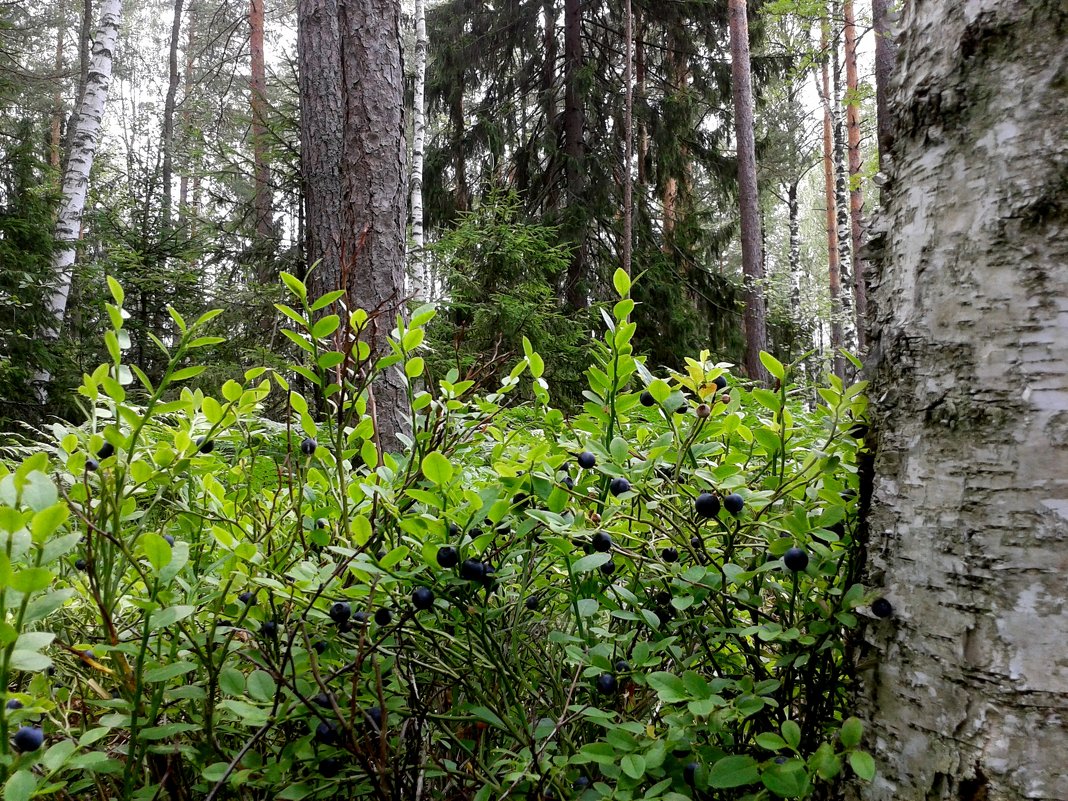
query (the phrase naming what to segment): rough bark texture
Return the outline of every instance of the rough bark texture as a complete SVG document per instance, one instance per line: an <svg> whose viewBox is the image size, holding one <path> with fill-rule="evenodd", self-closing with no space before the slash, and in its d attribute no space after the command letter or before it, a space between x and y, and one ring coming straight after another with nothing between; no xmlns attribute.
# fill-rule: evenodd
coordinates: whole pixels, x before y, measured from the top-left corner
<svg viewBox="0 0 1068 801"><path fill-rule="evenodd" d="M410 195L413 250L410 267L410 295L418 301L429 300L429 279L426 257L423 252L424 242L423 199L423 175L426 128L425 99L425 79L428 43L425 16L425 0L415 0L415 61L413 112L413 129Z"/></svg>
<svg viewBox="0 0 1068 801"><path fill-rule="evenodd" d="M842 16L842 4L836 0L830 2L830 27L832 34L830 43L832 87L829 106L832 114L835 205L840 280L844 290L839 297L842 313L842 332L843 346L848 350L855 350L853 300L853 250L852 246L845 128L843 122L843 97L841 52L842 29L839 22Z"/></svg>
<svg viewBox="0 0 1068 801"><path fill-rule="evenodd" d="M674 145L678 150L675 168L664 177L661 197L662 211L662 251L673 260L680 253L675 242L675 231L688 210L691 184L691 162L686 144L680 141ZM689 89L691 77L688 54L678 37L668 33L665 57L670 84L664 89L684 104ZM686 264L683 269L689 269L690 265Z"/></svg>
<svg viewBox="0 0 1068 801"><path fill-rule="evenodd" d="M877 448L869 524L869 583L894 603L893 617L871 622L866 634L876 666L863 677L879 776L859 793L867 801L1068 800L1068 590L1068 237L1068 141L1063 132L1068 102L1068 9L1062 0L947 0L911 3L906 18L892 103L894 150L878 247L882 276L872 295L875 317L872 365Z"/></svg>
<svg viewBox="0 0 1068 801"><path fill-rule="evenodd" d="M897 46L895 39L890 29L892 21L889 13L890 0L872 0L873 18L873 26L875 37L875 76L877 115L878 143L881 165L882 155L889 152L892 140L891 127L887 99L890 88L890 82L896 60Z"/></svg>
<svg viewBox="0 0 1068 801"><path fill-rule="evenodd" d="M62 182L62 197L55 230L57 248L53 258L53 267L56 283L49 302L49 309L53 327L44 334L46 339L57 339L64 320L71 284L76 250L87 193L89 176L99 142L102 120L112 74L112 62L117 41L122 9L121 0L107 0L102 6L99 26L93 44L84 91L76 112L75 129L71 132L70 147ZM37 379L46 384L50 377L42 373Z"/></svg>
<svg viewBox="0 0 1068 801"><path fill-rule="evenodd" d="M264 47L264 11L263 0L250 0L249 15L250 37L250 86L251 130L253 151L255 195L254 202L255 232L260 248L267 248L273 236L272 209L272 197L267 153L266 106L266 85ZM268 271L260 269L261 278L269 278Z"/></svg>
<svg viewBox="0 0 1068 801"><path fill-rule="evenodd" d="M846 84L847 93L845 110L848 153L849 197L849 214L851 226L851 251L854 257L853 283L856 318L857 347L861 352L867 347L867 266L860 256L863 236L863 193L861 184L862 159L860 149L860 100L858 92L859 86L856 49L857 43L855 20L852 0L845 0L843 4Z"/></svg>
<svg viewBox="0 0 1068 801"><path fill-rule="evenodd" d="M625 20L625 75L624 79L625 103L623 134L625 140L624 149L623 196L623 223L622 268L629 276L631 272L633 225L633 87L633 15L631 0L625 0L624 16Z"/></svg>
<svg viewBox="0 0 1068 801"><path fill-rule="evenodd" d="M765 380L767 376L759 357L760 351L767 349L765 301L763 291L763 268L760 215L755 154L755 139L746 0L729 0L729 20L732 74L732 92L736 135L743 272L746 279L744 321L746 343L745 364L749 377L758 380Z"/></svg>
<svg viewBox="0 0 1068 801"><path fill-rule="evenodd" d="M834 178L833 139L831 106L832 100L828 60L825 54L821 68L822 79L823 131L823 161L826 226L828 245L828 271L831 312L830 319L830 348L833 353L833 369L836 376L844 377L845 361L838 353L843 344L841 317L841 285L835 187ZM826 53L829 41L828 24L825 20L822 27L821 40L822 48Z"/></svg>
<svg viewBox="0 0 1068 801"><path fill-rule="evenodd" d="M53 111L50 128L49 158L50 166L57 171L61 166L62 135L62 125L64 108L61 87L57 81L57 87L53 95ZM64 67L64 42L66 30L66 16L60 2L58 11L59 21L57 28L57 35L54 68L56 75L60 75Z"/></svg>
<svg viewBox="0 0 1068 801"><path fill-rule="evenodd" d="M305 225L306 259L309 266L316 265L308 277L309 294L316 298L341 287L342 208L341 170L344 129L344 114L341 75L341 48L336 0L299 0L297 5L298 17L298 83L300 91L301 138L301 169L306 220Z"/></svg>
<svg viewBox="0 0 1068 801"><path fill-rule="evenodd" d="M400 0L340 0L338 4L341 51L344 124L342 188L342 219L345 244L343 273L350 308L360 307L377 314L374 346L381 352L387 351L386 340L401 308L405 263L406 210L406 168L403 111L403 80ZM410 434L410 424L404 414L407 404L405 382L396 368L392 368L374 384L377 433L383 450L395 452L402 447L398 434Z"/></svg>
<svg viewBox="0 0 1068 801"><path fill-rule="evenodd" d="M581 206L584 193L585 113L584 100L579 85L579 73L583 65L581 0L564 0L564 56L565 68L564 145L566 188L566 223L564 227L573 247L571 258L567 273L566 300L571 308L580 308L588 305L586 280L585 237L586 229L585 214Z"/></svg>

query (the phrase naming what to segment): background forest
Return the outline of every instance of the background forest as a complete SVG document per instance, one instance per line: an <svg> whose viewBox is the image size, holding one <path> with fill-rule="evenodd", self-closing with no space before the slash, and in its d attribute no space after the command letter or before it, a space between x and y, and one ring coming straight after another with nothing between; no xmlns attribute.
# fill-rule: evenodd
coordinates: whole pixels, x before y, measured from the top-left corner
<svg viewBox="0 0 1068 801"><path fill-rule="evenodd" d="M635 3L632 18L631 120L625 115L625 22L621 4L552 1L488 3L456 1L404 7L403 18L409 208L408 297L447 304L431 331L434 375L454 366L481 381L517 352L524 335L546 356L561 398L578 401L594 306L612 296L608 280L622 256L628 124L632 190L632 244L638 347L656 365L679 367L681 355L706 348L725 361L744 362L742 263L726 2ZM67 316L53 337L51 238L76 104L84 90L99 7L86 3L5 4L0 22L3 174L0 189L0 259L3 287L0 386L5 421L33 421L50 410L72 415L69 389L102 358L104 275L113 275L127 289L134 360L155 380L164 366L145 333L174 337L167 303L191 312L222 306L228 342L202 354L210 368L196 380L201 387L218 386L240 366L280 363L291 344L280 335L278 275L283 270L302 278L309 267L307 177L301 178L297 14L292 4L126 3L113 61L114 77L86 201ZM788 360L807 353L806 370L817 375L839 346L857 348L852 264L876 160L870 21L839 2L773 2L753 7L750 20L760 214L759 286L766 297L769 349ZM30 384L43 366L56 382L48 407ZM868 42L859 73L855 41Z"/></svg>

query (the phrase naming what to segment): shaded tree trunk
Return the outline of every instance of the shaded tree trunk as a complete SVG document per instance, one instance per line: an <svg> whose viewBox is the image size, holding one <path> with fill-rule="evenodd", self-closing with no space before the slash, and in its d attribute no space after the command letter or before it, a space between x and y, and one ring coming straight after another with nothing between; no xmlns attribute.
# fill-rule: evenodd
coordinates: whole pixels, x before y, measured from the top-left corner
<svg viewBox="0 0 1068 801"><path fill-rule="evenodd" d="M860 150L860 106L856 46L856 30L852 0L844 0L843 7L844 21L846 87L846 126L848 151L849 205L851 229L851 251L854 257L853 274L857 340L858 350L863 351L867 343L867 266L861 258L861 248L863 236L863 194L861 186L862 160Z"/></svg>
<svg viewBox="0 0 1068 801"><path fill-rule="evenodd" d="M55 285L48 301L50 324L42 333L44 339L50 341L58 339L63 325L72 282L77 243L80 236L82 216L87 195L89 177L99 141L103 116L111 81L113 57L117 42L122 10L121 0L106 0L102 7L100 21L93 43L91 60L87 70L87 79L81 101L76 109L76 125L70 136L71 143L62 182L62 193L55 231L57 246L52 263ZM51 377L48 371L42 369L35 377L39 399L44 400Z"/></svg>
<svg viewBox="0 0 1068 801"><path fill-rule="evenodd" d="M625 0L624 16L625 20L625 69L624 80L625 102L623 133L624 139L623 204L623 225L622 268L629 276L632 271L633 217L633 77L633 16L631 0Z"/></svg>
<svg viewBox="0 0 1068 801"><path fill-rule="evenodd" d="M267 133L266 82L264 48L264 0L250 0L249 12L250 42L250 93L251 127L254 166L254 229L261 260L258 270L260 281L265 282L270 280L270 272L265 265L273 237L272 198L267 150Z"/></svg>
<svg viewBox="0 0 1068 801"><path fill-rule="evenodd" d="M342 187L343 261L342 272L350 308L361 307L376 315L372 346L379 352L388 352L386 341L400 311L404 282L406 223L406 168L403 111L403 81L400 0L338 0L338 12L341 54L344 125ZM394 366L373 384L377 436L383 450L395 452L404 447L398 436L410 434L405 381Z"/></svg>
<svg viewBox="0 0 1068 801"><path fill-rule="evenodd" d="M843 121L842 65L840 55L841 29L838 22L842 17L842 3L837 0L830 0L830 21L831 39L830 43L832 87L830 101L830 107L832 115L835 206L840 279L843 289L839 297L842 313L842 332L843 346L854 351L853 333L854 329L852 266L853 253L851 233L850 204L846 155L846 139Z"/></svg>
<svg viewBox="0 0 1068 801"><path fill-rule="evenodd" d="M177 93L180 77L178 66L178 46L180 34L183 0L175 0L169 47L169 56L168 61L169 71L167 92L165 98L162 132L162 186L163 190L162 211L162 228L164 237L170 234L172 223L173 190L172 186L173 172L174 122Z"/></svg>
<svg viewBox="0 0 1068 801"><path fill-rule="evenodd" d="M343 242L341 169L344 133L344 113L340 40L337 0L298 0L298 84L300 92L301 172L305 214L305 241L306 259L310 272L307 278L310 296L315 298L342 287L341 252Z"/></svg>
<svg viewBox="0 0 1068 801"><path fill-rule="evenodd" d="M197 0L191 0L187 8L186 19L187 32L183 76L182 124L183 134L187 143L193 134L193 116L194 56ZM196 160L191 158L187 152L179 182L178 223L187 239L192 239L194 232L191 226L191 220L196 214L190 215L190 172L197 173Z"/></svg>
<svg viewBox="0 0 1068 801"><path fill-rule="evenodd" d="M675 166L664 179L661 198L662 210L662 251L677 263L683 261L675 237L675 232L688 207L690 184L690 164L688 148L679 140L674 145L678 150ZM683 51L683 44L677 36L669 35L665 57L671 85L664 90L675 96L680 105L689 103L686 95L689 90L690 70L686 55ZM684 268L690 269L688 262Z"/></svg>
<svg viewBox="0 0 1068 801"><path fill-rule="evenodd" d="M414 82L412 159L411 166L411 227L414 252L410 261L411 294L418 302L429 300L429 278L426 267L426 258L424 252L423 189L423 174L426 128L425 99L425 80L428 43L425 16L425 0L415 0L415 53L416 59Z"/></svg>
<svg viewBox="0 0 1068 801"><path fill-rule="evenodd" d="M765 381L768 377L759 357L760 351L767 349L766 316L763 281L760 214L755 153L755 139L746 0L729 0L729 21L732 71L732 90L737 148L742 257L745 282L745 304L744 319L746 346L745 351L745 364L748 376L754 380Z"/></svg>
<svg viewBox="0 0 1068 801"><path fill-rule="evenodd" d="M1062 0L947 0L909 5L891 107L894 155L875 247L882 270L871 300L875 311L871 354L876 473L870 494L868 583L894 604L893 617L868 623L864 704L871 723L867 745L877 758L877 779L857 792L866 801L1050 801L1068 798L1068 684L1066 590L1068 515L1068 209L1064 203L1068 140L1062 133L1068 100L1068 10Z"/></svg>
<svg viewBox="0 0 1068 801"><path fill-rule="evenodd" d="M881 166L884 153L889 154L892 142L892 135L887 98L890 90L890 82L896 60L897 46L893 35L890 30L891 24L889 8L891 0L872 0L873 18L873 25L875 37L875 77L877 116L878 144Z"/></svg>
<svg viewBox="0 0 1068 801"><path fill-rule="evenodd" d="M59 7L56 46L54 66L57 78L56 89L53 95L53 110L50 128L49 155L49 162L51 167L58 171L61 165L62 143L63 100L61 88L62 84L57 77L62 74L64 66L64 39L66 31L66 16L60 1Z"/></svg>
<svg viewBox="0 0 1068 801"><path fill-rule="evenodd" d="M829 36L828 32L829 22L823 21L821 29L821 48L824 52L821 68L823 117L823 162L826 215L826 229L828 245L828 269L830 304L830 348L832 352L833 371L840 379L845 377L845 360L838 352L843 346L841 297L841 284L834 170L833 139L831 105L832 101L828 59Z"/></svg>
<svg viewBox="0 0 1068 801"><path fill-rule="evenodd" d="M566 279L565 297L570 308L582 308L588 305L588 290L586 278L586 213L582 206L584 181L584 130L585 124L584 101L579 84L579 73L583 66L581 1L577 0L564 0L564 64L565 100L563 125L564 129L565 180L566 188L565 230L573 248Z"/></svg>

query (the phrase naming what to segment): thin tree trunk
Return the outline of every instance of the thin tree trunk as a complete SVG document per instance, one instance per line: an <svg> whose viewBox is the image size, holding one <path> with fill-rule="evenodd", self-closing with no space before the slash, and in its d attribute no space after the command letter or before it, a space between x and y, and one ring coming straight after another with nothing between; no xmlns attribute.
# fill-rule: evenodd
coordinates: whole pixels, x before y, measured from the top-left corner
<svg viewBox="0 0 1068 801"><path fill-rule="evenodd" d="M63 150L63 157L67 158L72 151L74 134L78 125L77 116L82 105L86 89L90 64L90 47L92 43L91 35L93 31L93 11L92 0L83 0L79 32L79 74L74 104L67 122L66 139ZM66 173L67 165L63 161L61 170Z"/></svg>
<svg viewBox="0 0 1068 801"><path fill-rule="evenodd" d="M889 153L892 143L892 133L888 105L888 94L890 90L890 82L896 60L897 45L890 29L891 22L889 15L890 0L872 0L874 34L875 38L875 76L878 140L878 147L881 166L885 155Z"/></svg>
<svg viewBox="0 0 1068 801"><path fill-rule="evenodd" d="M1068 216L1064 184L1068 153L1063 117L1068 104L1068 10L1062 0L946 0L908 4L891 106L894 157L883 198L880 282L873 288L872 306L878 313L871 344L874 480L869 492L867 585L893 605L889 619L868 618L862 701L869 724L865 746L876 758L876 780L855 789L865 801L1056 801L1068 798L1068 665L1064 643L1068 642L1068 396Z"/></svg>
<svg viewBox="0 0 1068 801"><path fill-rule="evenodd" d="M89 176L98 146L103 116L112 74L112 62L117 42L122 10L121 0L106 0L102 8L99 26L93 43L91 63L87 70L88 76L81 102L76 110L76 127L71 136L71 145L62 182L62 195L55 231L57 245L52 264L56 283L48 302L50 323L42 333L45 340L54 341L60 336L71 288L76 251L87 194ZM40 370L35 378L39 398L45 401L51 376L47 370Z"/></svg>
<svg viewBox="0 0 1068 801"><path fill-rule="evenodd" d="M272 198L267 150L266 107L266 80L264 50L264 11L263 0L250 0L249 12L250 40L250 86L251 129L253 152L255 194L254 198L255 232L261 256L265 257L270 249L273 237ZM268 259L262 258L259 271L261 280L269 279L269 272L264 265Z"/></svg>
<svg viewBox="0 0 1068 801"><path fill-rule="evenodd" d="M844 379L845 361L839 352L843 345L842 328L840 263L839 258L839 240L837 224L831 105L832 101L828 59L829 35L829 22L825 19L821 24L821 49L824 53L821 66L823 118L823 160L826 215L826 229L828 244L828 265L830 306L830 342L834 374Z"/></svg>
<svg viewBox="0 0 1068 801"><path fill-rule="evenodd" d="M678 171L665 176L661 199L662 209L662 252L677 262L682 261L675 239L675 231L687 208L689 188L689 156L687 147L680 141L675 144L678 149ZM689 89L690 77L690 67L681 42L677 36L669 35L665 57L670 78L670 86L667 90L677 97L678 102L689 103L685 96Z"/></svg>
<svg viewBox="0 0 1068 801"><path fill-rule="evenodd" d="M798 196L798 186L801 179L796 179L789 184L787 191L788 220L789 240L789 253L788 257L791 280L791 307L795 321L800 322L801 318L800 285L802 269L801 264L801 242L800 219Z"/></svg>
<svg viewBox="0 0 1068 801"><path fill-rule="evenodd" d="M50 165L53 169L59 171L61 164L63 107L62 84L59 77L62 73L64 65L64 41L66 30L66 14L64 13L62 0L60 0L59 5L55 59L56 88L53 97L53 111L50 128L49 159Z"/></svg>
<svg viewBox="0 0 1068 801"><path fill-rule="evenodd" d="M649 135L645 116L646 98L646 75L647 71L644 38L646 28L639 10L635 48L635 90L639 106L639 111L637 159L637 182L640 187L644 187L648 180L646 172L646 163L649 147Z"/></svg>
<svg viewBox="0 0 1068 801"><path fill-rule="evenodd" d="M586 214L582 206L584 194L584 165L585 147L584 136L585 118L584 99L579 86L579 74L583 65L581 0L564 0L564 52L565 72L564 145L566 185L566 220L565 229L573 248L566 279L566 302L573 310L588 306L588 291L586 271Z"/></svg>
<svg viewBox="0 0 1068 801"><path fill-rule="evenodd" d="M556 66L558 50L556 31L556 20L557 14L555 0L543 0L542 10L543 18L543 58L540 90L545 128L543 140L546 168L544 172L546 176L545 206L547 210L556 211L559 203L558 183L555 174L558 150L556 79Z"/></svg>
<svg viewBox="0 0 1068 801"><path fill-rule="evenodd" d="M169 48L169 80L165 100L162 137L162 186L163 190L162 211L162 228L165 237L170 233L172 222L173 188L172 189L173 172L174 121L177 93L180 76L178 66L178 46L180 34L183 0L174 0L174 9Z"/></svg>
<svg viewBox="0 0 1068 801"><path fill-rule="evenodd" d="M310 272L307 278L310 297L317 298L328 292L344 287L341 272L341 251L343 238L341 169L344 138L344 112L340 39L337 0L297 0L298 33L298 84L300 97L301 151L301 176L305 209L306 261Z"/></svg>
<svg viewBox="0 0 1068 801"><path fill-rule="evenodd" d="M425 0L415 0L415 54L416 58L414 82L412 159L411 168L411 227L414 252L410 261L411 295L419 302L430 300L424 246L423 197L423 172L426 126L425 101L425 77L428 45L425 17Z"/></svg>
<svg viewBox="0 0 1068 801"><path fill-rule="evenodd" d="M843 0L846 83L846 124L848 149L849 201L852 253L854 258L853 275L856 318L857 346L859 351L865 350L867 342L867 266L860 256L863 237L863 191L861 186L860 113L859 86L856 49L857 45L853 0Z"/></svg>
<svg viewBox="0 0 1068 801"><path fill-rule="evenodd" d="M841 31L838 20L842 18L842 6L840 0L831 0L830 9L831 41L830 45L832 89L830 104L832 115L836 224L839 253L839 272L841 284L844 289L841 294L843 345L847 350L855 350L852 333L854 329L852 266L853 252L852 248L848 172L846 157L846 138L843 116L842 68L840 54Z"/></svg>
<svg viewBox="0 0 1068 801"><path fill-rule="evenodd" d="M737 146L739 197L743 270L745 281L745 306L744 319L746 344L745 365L749 378L763 382L768 378L759 356L760 352L767 349L766 316L763 282L760 215L755 154L755 139L746 0L728 0L732 74L732 92Z"/></svg>
<svg viewBox="0 0 1068 801"><path fill-rule="evenodd" d="M344 141L342 155L342 213L344 237L343 268L350 307L361 307L376 315L372 345L377 353L388 352L387 339L401 308L405 263L406 211L406 168L403 111L403 75L399 0L338 0L344 108ZM382 449L396 453L404 447L400 437L410 435L405 381L394 366L375 382L373 392L377 435Z"/></svg>
<svg viewBox="0 0 1068 801"><path fill-rule="evenodd" d="M624 14L625 18L626 57L624 82L625 86L625 105L623 133L625 139L624 152L625 167L623 177L624 213L623 229L622 268L629 276L632 270L633 210L633 176L632 172L633 150L633 19L631 0L625 0Z"/></svg>
<svg viewBox="0 0 1068 801"><path fill-rule="evenodd" d="M187 9L186 20L187 34L184 60L182 113L181 115L183 134L187 142L193 136L192 115L194 76L194 55L196 14L197 6L195 0L191 0ZM184 166L181 172L179 183L178 222L187 239L192 239L193 231L188 228L190 215L188 215L190 171L195 171L194 161L187 153Z"/></svg>

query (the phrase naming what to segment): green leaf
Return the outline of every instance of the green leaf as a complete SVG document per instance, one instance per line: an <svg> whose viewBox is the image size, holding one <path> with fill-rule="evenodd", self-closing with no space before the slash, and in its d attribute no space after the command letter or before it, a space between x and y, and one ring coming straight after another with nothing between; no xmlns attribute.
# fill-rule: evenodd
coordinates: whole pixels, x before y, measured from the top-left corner
<svg viewBox="0 0 1068 801"><path fill-rule="evenodd" d="M288 272L282 271L279 276L289 290L303 302L307 300L307 290L305 285L296 277Z"/></svg>
<svg viewBox="0 0 1068 801"><path fill-rule="evenodd" d="M40 567L23 568L15 573L10 582L11 588L21 593L30 594L47 588L51 583L53 576L52 572L46 568Z"/></svg>
<svg viewBox="0 0 1068 801"><path fill-rule="evenodd" d="M666 703L679 703L690 699L690 695L687 691L682 679L669 672L660 671L649 674L647 678L648 684L655 690L662 701Z"/></svg>
<svg viewBox="0 0 1068 801"><path fill-rule="evenodd" d="M585 556L576 561L572 566L572 570L574 574L581 574L598 568L602 565L610 561L611 557L609 553L594 553Z"/></svg>
<svg viewBox="0 0 1068 801"><path fill-rule="evenodd" d="M875 772L875 764L874 760L870 754L864 751L850 751L849 758L849 762L851 767L858 777L866 781L870 781L874 778Z"/></svg>
<svg viewBox="0 0 1068 801"><path fill-rule="evenodd" d="M793 720L787 720L783 722L781 729L784 740L795 750L799 748L801 739L801 730L799 725Z"/></svg>
<svg viewBox="0 0 1068 801"><path fill-rule="evenodd" d="M423 473L426 478L436 485L440 486L449 482L453 476L453 469L451 464L448 459L439 452L433 451L424 457L421 464Z"/></svg>
<svg viewBox="0 0 1068 801"><path fill-rule="evenodd" d="M633 754L626 754L620 762L620 766L625 774L633 779L639 779L645 774L646 766L645 760L641 755Z"/></svg>
<svg viewBox="0 0 1068 801"><path fill-rule="evenodd" d="M614 287L621 298L628 296L631 285L631 280L628 274L621 268L617 268L613 276L613 283Z"/></svg>
<svg viewBox="0 0 1068 801"><path fill-rule="evenodd" d="M719 760L713 765L708 774L708 786L717 789L723 789L744 786L758 781L760 777L756 760L749 756L728 756Z"/></svg>
<svg viewBox="0 0 1068 801"><path fill-rule="evenodd" d="M470 713L478 719L503 731L508 731L508 728L502 719L491 710L483 706L475 706L470 708Z"/></svg>
<svg viewBox="0 0 1068 801"><path fill-rule="evenodd" d="M10 665L15 669L32 672L36 672L46 670L52 664L52 660L47 656L36 651L26 650L12 650L10 658Z"/></svg>
<svg viewBox="0 0 1068 801"><path fill-rule="evenodd" d="M12 774L5 784L4 789L4 801L29 801L37 786L37 778L28 770L23 769Z"/></svg>
<svg viewBox="0 0 1068 801"><path fill-rule="evenodd" d="M789 747L784 739L777 734L769 731L756 735L755 740L759 746L770 751L777 751Z"/></svg>
<svg viewBox="0 0 1068 801"><path fill-rule="evenodd" d="M782 364L774 356L764 351L760 351L759 356L761 362L771 375L778 379L783 380L785 376L785 370Z"/></svg>
<svg viewBox="0 0 1068 801"><path fill-rule="evenodd" d="M53 772L59 769L74 752L77 748L77 744L71 739L63 739L51 746L42 757L40 761L43 767L49 772Z"/></svg>
<svg viewBox="0 0 1068 801"><path fill-rule="evenodd" d="M174 372L170 377L170 382L179 382L193 378L203 373L206 368L203 364L180 369Z"/></svg>
<svg viewBox="0 0 1068 801"><path fill-rule="evenodd" d="M195 606L189 605L177 605L158 610L152 613L149 627L149 630L154 631L171 625L191 615L195 610Z"/></svg>
<svg viewBox="0 0 1068 801"><path fill-rule="evenodd" d="M310 306L311 311L318 311L333 303L345 294L345 290L334 290L323 295Z"/></svg>
<svg viewBox="0 0 1068 801"><path fill-rule="evenodd" d="M276 684L271 675L262 670L255 670L249 676L247 680L247 687L249 695L256 700L263 701L269 701L273 699L276 691Z"/></svg>
<svg viewBox="0 0 1068 801"><path fill-rule="evenodd" d="M810 787L810 780L804 762L798 759L794 759L782 764L775 764L766 769L761 776L762 783L775 794L787 798L797 798L806 795Z"/></svg>
<svg viewBox="0 0 1068 801"><path fill-rule="evenodd" d="M196 669L196 664L188 662L178 662L146 670L143 675L143 682L150 683L163 682L192 671Z"/></svg>
<svg viewBox="0 0 1068 801"><path fill-rule="evenodd" d="M577 601L576 604L579 616L584 618L589 617L596 613L599 608L599 602L593 598L585 598Z"/></svg>
<svg viewBox="0 0 1068 801"><path fill-rule="evenodd" d="M854 748L860 744L863 733L863 724L857 717L851 717L843 722L840 732L840 740L843 747L847 749Z"/></svg>
<svg viewBox="0 0 1068 801"><path fill-rule="evenodd" d="M65 503L59 502L36 513L31 521L31 530L34 542L40 544L53 534L69 518L69 510Z"/></svg>
<svg viewBox="0 0 1068 801"><path fill-rule="evenodd" d="M161 536L154 532L145 532L140 540L143 551L157 574L166 565L170 562L172 555L172 549L168 542Z"/></svg>
<svg viewBox="0 0 1068 801"><path fill-rule="evenodd" d="M335 332L340 325L340 317L335 314L324 316L314 324L311 333L313 337L321 339L329 336Z"/></svg>
<svg viewBox="0 0 1068 801"><path fill-rule="evenodd" d="M107 275L106 279L111 295L117 305L121 307L124 302L124 291L120 283L113 276Z"/></svg>

